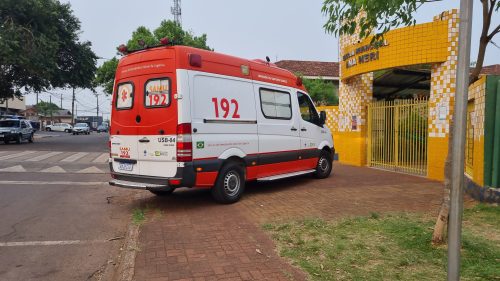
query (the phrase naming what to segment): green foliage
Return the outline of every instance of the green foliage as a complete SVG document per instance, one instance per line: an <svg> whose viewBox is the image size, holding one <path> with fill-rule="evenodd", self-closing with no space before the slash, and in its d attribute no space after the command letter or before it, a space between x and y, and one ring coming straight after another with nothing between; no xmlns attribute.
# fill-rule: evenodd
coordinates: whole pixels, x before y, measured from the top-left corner
<svg viewBox="0 0 500 281"><path fill-rule="evenodd" d="M153 46L158 44L158 41L156 37L152 34L150 30L143 26L139 26L132 34L132 38L128 41L127 46L130 50L143 48L138 44L139 40L143 40L147 47L148 46Z"/></svg>
<svg viewBox="0 0 500 281"><path fill-rule="evenodd" d="M200 36L196 36L190 31L186 31L178 24L170 20L165 20L161 22L159 27L152 32L147 28L143 26L138 27L132 34L131 38L127 43L128 50L134 50L144 48L139 45L139 40L143 40L146 46L154 46L159 44L160 39L167 37L175 42L176 45L184 45L208 50L212 50L207 44L207 35L203 34ZM114 58L108 61L107 61L97 70L95 82L98 86L103 86L106 94L112 94L116 69L118 65L118 59Z"/></svg>
<svg viewBox="0 0 500 281"><path fill-rule="evenodd" d="M350 35L355 33L357 26L359 29L360 37L365 38L371 34L372 30L379 34L383 34L393 28L403 25L408 26L416 23L413 15L423 3L441 1L439 0L386 0L382 1L376 0L325 0L321 11L328 17L327 23L323 26L327 31L336 35ZM358 27L355 20L358 16L364 14L361 12L365 12L365 16L360 17Z"/></svg>
<svg viewBox="0 0 500 281"><path fill-rule="evenodd" d="M320 79L310 79L302 78L305 87L314 102L317 106L330 105L338 105L338 89L333 83L326 80Z"/></svg>
<svg viewBox="0 0 500 281"><path fill-rule="evenodd" d="M104 92L108 94L111 94L113 90L115 73L119 62L117 58L113 57L111 60L104 62L102 66L97 69L95 83L96 81L96 84L101 86L104 88Z"/></svg>
<svg viewBox="0 0 500 281"><path fill-rule="evenodd" d="M69 4L62 4L55 0L2 0L0 6L0 99L21 95L22 90L39 92L52 87L64 87L69 86L90 87L94 76L96 56L92 51L90 42L79 42L80 25L79 21L73 14Z"/></svg>
<svg viewBox="0 0 500 281"><path fill-rule="evenodd" d="M52 113L60 109L56 104L48 102L41 101L36 105L36 109L38 113L44 116L50 116L51 114Z"/></svg>

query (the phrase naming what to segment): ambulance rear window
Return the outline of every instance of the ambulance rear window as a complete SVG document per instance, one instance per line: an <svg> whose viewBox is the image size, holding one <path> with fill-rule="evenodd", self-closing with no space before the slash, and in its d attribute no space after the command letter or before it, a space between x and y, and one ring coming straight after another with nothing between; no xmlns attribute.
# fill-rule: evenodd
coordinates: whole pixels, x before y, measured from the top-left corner
<svg viewBox="0 0 500 281"><path fill-rule="evenodd" d="M118 84L116 95L116 108L119 109L131 109L133 106L134 94L134 87L132 83L130 82L126 82L124 83Z"/></svg>
<svg viewBox="0 0 500 281"><path fill-rule="evenodd" d="M145 107L149 108L166 107L170 104L170 80L167 78L159 78L153 79L147 81L145 85L145 97L144 99Z"/></svg>

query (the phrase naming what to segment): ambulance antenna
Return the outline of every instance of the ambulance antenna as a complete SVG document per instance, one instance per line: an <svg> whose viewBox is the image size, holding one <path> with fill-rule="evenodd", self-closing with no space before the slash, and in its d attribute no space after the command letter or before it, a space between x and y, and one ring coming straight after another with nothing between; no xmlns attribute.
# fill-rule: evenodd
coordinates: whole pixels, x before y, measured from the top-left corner
<svg viewBox="0 0 500 281"><path fill-rule="evenodd" d="M180 26L182 26L182 22L181 15L182 15L181 8L181 0L173 0L174 4L172 8L171 6L171 13L174 17L174 22L176 23Z"/></svg>

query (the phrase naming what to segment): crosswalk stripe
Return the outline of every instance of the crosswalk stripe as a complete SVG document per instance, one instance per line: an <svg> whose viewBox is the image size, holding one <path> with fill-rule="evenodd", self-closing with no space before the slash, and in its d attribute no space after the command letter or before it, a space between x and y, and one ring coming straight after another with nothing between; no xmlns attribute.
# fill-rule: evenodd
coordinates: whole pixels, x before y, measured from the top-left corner
<svg viewBox="0 0 500 281"><path fill-rule="evenodd" d="M44 160L49 158L63 153L64 152L49 152L33 158L27 159L26 161L36 162Z"/></svg>
<svg viewBox="0 0 500 281"><path fill-rule="evenodd" d="M26 171L23 166L19 165L15 166L6 168L0 169L0 172L26 172Z"/></svg>
<svg viewBox="0 0 500 281"><path fill-rule="evenodd" d="M62 168L59 166L52 166L54 167L47 168L43 170L42 170L38 172L45 173L66 173L66 171Z"/></svg>
<svg viewBox="0 0 500 281"><path fill-rule="evenodd" d="M3 156L0 157L0 160L6 160L15 158L24 156L30 154L35 153L35 151L25 151L18 153L10 154Z"/></svg>
<svg viewBox="0 0 500 281"><path fill-rule="evenodd" d="M87 155L89 153L85 152L80 152L75 154L74 154L66 158L61 160L61 162L72 162L76 161L81 158Z"/></svg>
<svg viewBox="0 0 500 281"><path fill-rule="evenodd" d="M103 163L107 161L109 157L109 153L102 153L102 154L91 162L96 163Z"/></svg>

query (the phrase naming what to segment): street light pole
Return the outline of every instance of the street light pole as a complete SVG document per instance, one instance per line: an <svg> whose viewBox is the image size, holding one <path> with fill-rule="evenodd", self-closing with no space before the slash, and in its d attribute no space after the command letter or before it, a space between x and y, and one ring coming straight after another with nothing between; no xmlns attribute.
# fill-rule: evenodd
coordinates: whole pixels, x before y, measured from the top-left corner
<svg viewBox="0 0 500 281"><path fill-rule="evenodd" d="M450 211L448 233L448 281L460 281L460 256L463 206L464 166L464 159L466 128L467 107L468 97L470 54L471 38L472 17L473 5L472 0L460 0L459 23L458 60L456 75L456 88L453 123L454 121L452 142L450 149L452 149L451 178Z"/></svg>

